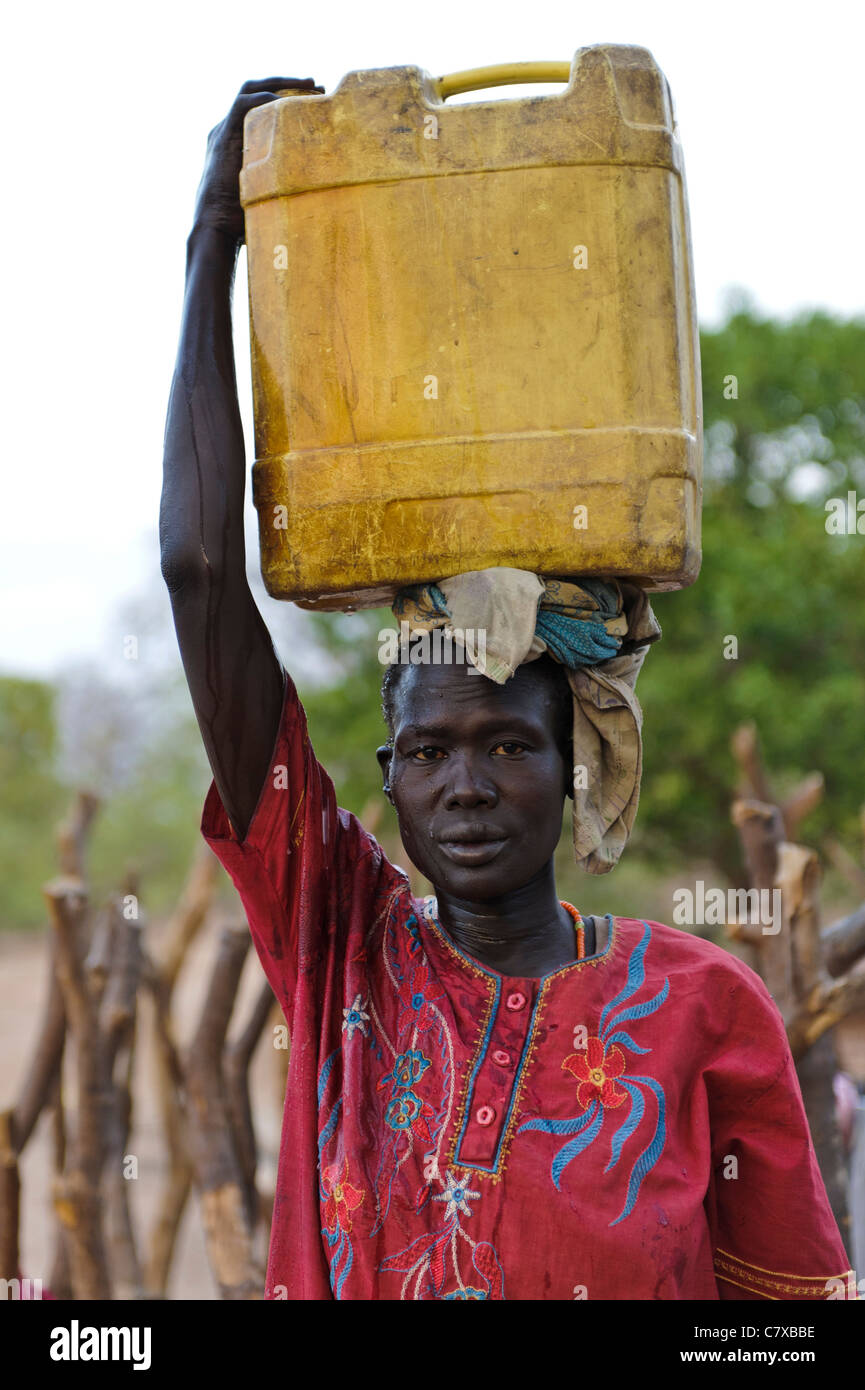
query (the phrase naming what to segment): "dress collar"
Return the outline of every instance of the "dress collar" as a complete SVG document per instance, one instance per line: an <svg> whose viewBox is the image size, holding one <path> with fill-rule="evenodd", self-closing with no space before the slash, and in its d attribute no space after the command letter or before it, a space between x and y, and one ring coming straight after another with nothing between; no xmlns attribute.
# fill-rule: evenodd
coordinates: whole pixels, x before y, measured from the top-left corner
<svg viewBox="0 0 865 1390"><path fill-rule="evenodd" d="M453 960L457 961L471 974L495 981L504 981L518 978L533 979L540 985L567 972L604 965L617 954L621 936L620 920L609 914L604 914L608 925L608 940L603 950L583 959L567 963L539 977L517 977L505 975L488 967L456 946L442 925L437 914L437 902L435 896L431 895L416 900L419 919L437 945Z"/></svg>

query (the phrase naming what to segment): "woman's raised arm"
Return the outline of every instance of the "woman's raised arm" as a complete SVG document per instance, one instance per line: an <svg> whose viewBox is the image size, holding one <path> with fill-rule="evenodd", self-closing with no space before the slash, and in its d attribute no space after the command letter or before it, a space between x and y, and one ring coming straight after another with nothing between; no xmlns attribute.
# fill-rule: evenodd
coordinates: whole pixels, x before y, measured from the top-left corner
<svg viewBox="0 0 865 1390"><path fill-rule="evenodd" d="M237 394L231 327L231 298L237 257L244 233L238 190L245 114L288 87L304 93L317 90L312 79L273 78L245 83L226 119L209 135L207 158L187 247L187 273L180 342L168 410L160 523L162 572L170 594L176 631L188 685L216 784L235 831L244 838L260 794L278 729L283 693L282 673L269 634L246 581L243 517L246 462Z"/></svg>

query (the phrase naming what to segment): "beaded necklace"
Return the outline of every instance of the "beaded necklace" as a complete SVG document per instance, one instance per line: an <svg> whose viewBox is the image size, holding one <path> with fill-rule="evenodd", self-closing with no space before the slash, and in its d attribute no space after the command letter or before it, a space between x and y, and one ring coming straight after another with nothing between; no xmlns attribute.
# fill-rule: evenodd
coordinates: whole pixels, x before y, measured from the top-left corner
<svg viewBox="0 0 865 1390"><path fill-rule="evenodd" d="M574 906L563 900L560 900L560 905L566 910L573 920L575 928L577 940L577 959L582 961L585 957L585 926L580 913Z"/></svg>

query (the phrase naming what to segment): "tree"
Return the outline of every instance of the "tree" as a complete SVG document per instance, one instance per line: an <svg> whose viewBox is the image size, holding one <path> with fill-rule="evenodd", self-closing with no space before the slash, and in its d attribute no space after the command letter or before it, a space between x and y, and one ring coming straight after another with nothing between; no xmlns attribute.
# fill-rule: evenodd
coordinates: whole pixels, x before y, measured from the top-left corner
<svg viewBox="0 0 865 1390"><path fill-rule="evenodd" d="M639 691L645 714L645 771L636 849L666 858L709 858L729 877L738 878L738 851L725 807L735 775L728 742L735 727L748 718L758 721L769 766L784 768L791 783L815 768L825 772L828 793L808 826L811 840L831 824L841 836L856 837L858 811L865 797L862 730L865 717L865 537L827 534L825 500L856 488L865 496L865 320L840 321L818 312L785 325L740 311L719 331L702 335L706 452L702 574L692 589L654 601L665 637L643 666ZM729 378L736 377L737 397L730 394Z"/></svg>
<svg viewBox="0 0 865 1390"><path fill-rule="evenodd" d="M51 829L58 812L60 787L55 768L57 745L54 690L46 682L3 676L0 680L0 785L4 790L0 810L0 921L5 925L36 925L45 919L39 886L52 870L54 854Z"/></svg>

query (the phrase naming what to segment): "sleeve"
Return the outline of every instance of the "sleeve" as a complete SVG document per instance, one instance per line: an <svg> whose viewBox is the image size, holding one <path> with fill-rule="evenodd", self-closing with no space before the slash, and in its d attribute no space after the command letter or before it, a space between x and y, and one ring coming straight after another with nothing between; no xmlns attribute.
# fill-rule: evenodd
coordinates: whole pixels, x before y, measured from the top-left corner
<svg viewBox="0 0 865 1390"><path fill-rule="evenodd" d="M712 1174L707 1201L718 1293L721 1300L803 1300L848 1297L851 1270L819 1169L783 1020L761 979L743 965L741 981L726 995L732 1008L728 1028L711 1066L705 1072L712 1145Z"/></svg>
<svg viewBox="0 0 865 1390"><path fill-rule="evenodd" d="M263 788L244 840L238 840L213 782L205 802L201 825L202 834L230 876L240 896L261 963L291 1027L298 988L302 982L322 978L333 980L352 936L362 945L376 902L390 880L404 882L403 875L388 862L375 839L367 833L353 815L337 807L333 782L315 757L308 734L305 714L291 678L284 672L284 697L280 725Z"/></svg>

